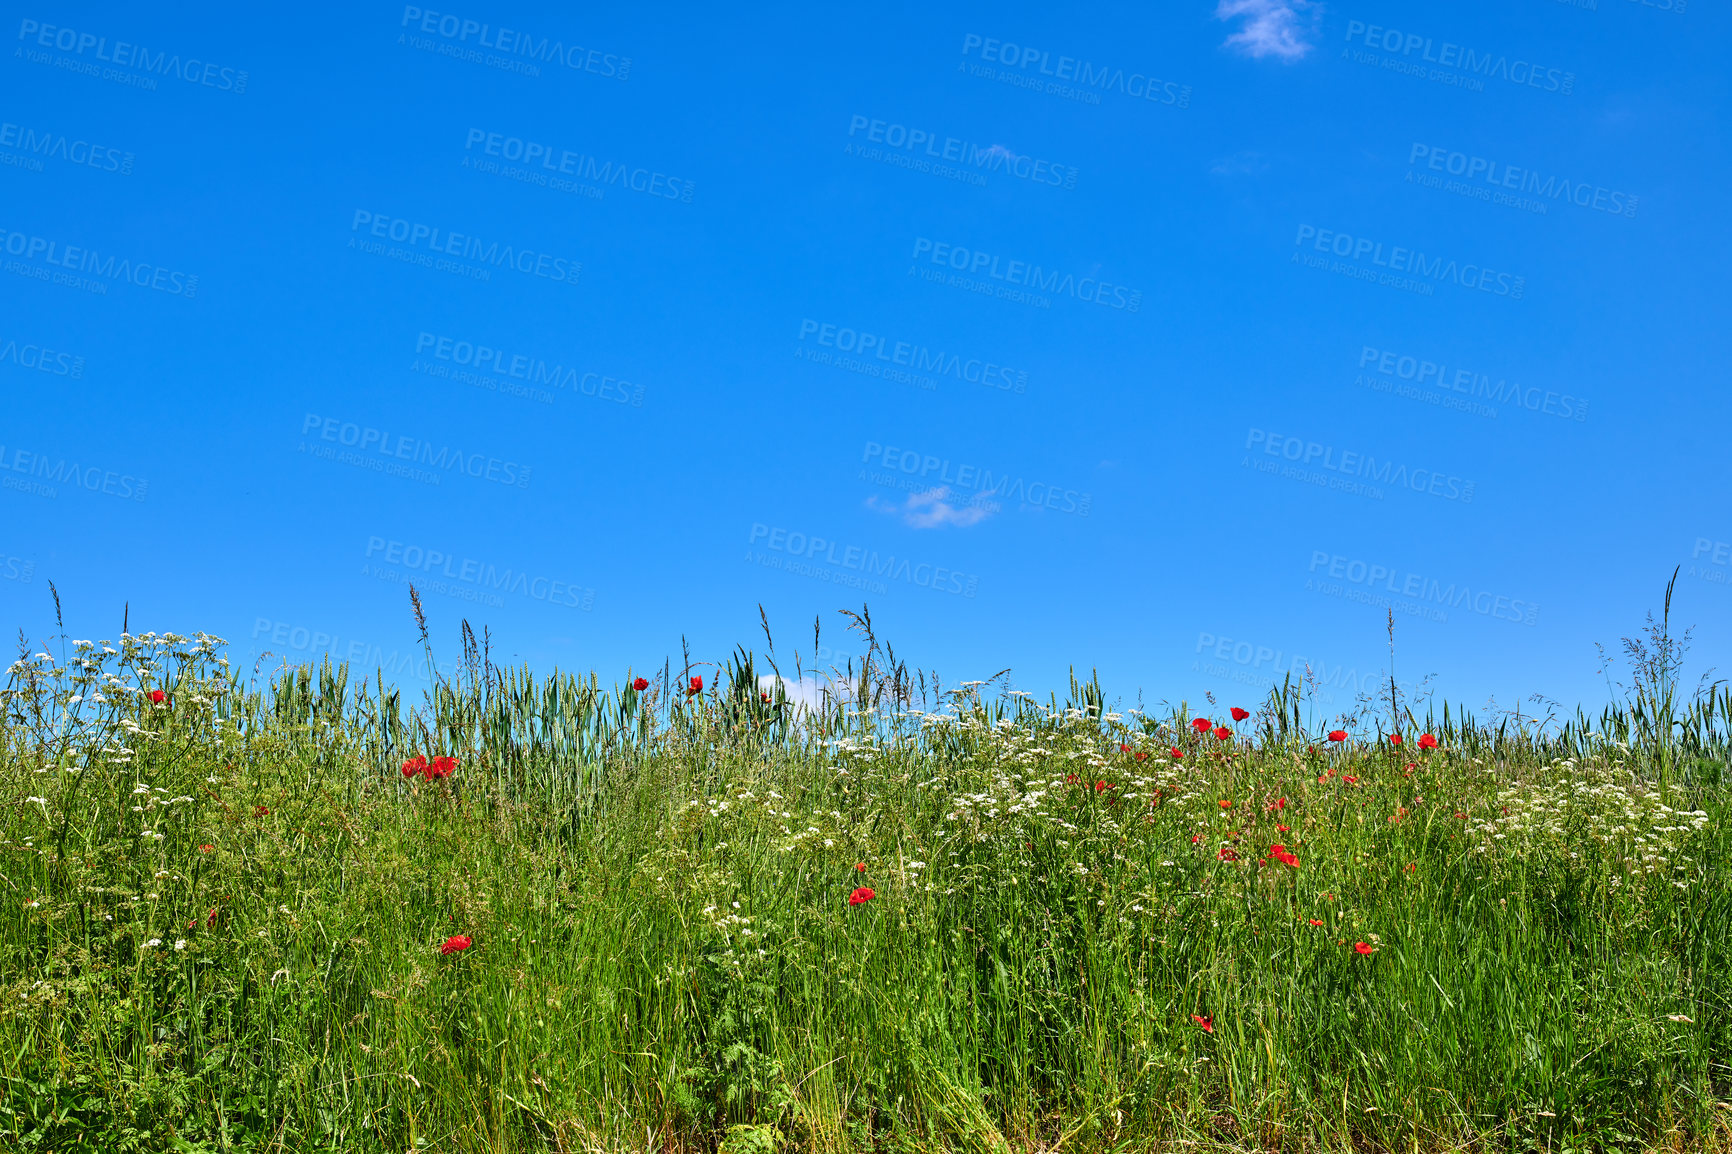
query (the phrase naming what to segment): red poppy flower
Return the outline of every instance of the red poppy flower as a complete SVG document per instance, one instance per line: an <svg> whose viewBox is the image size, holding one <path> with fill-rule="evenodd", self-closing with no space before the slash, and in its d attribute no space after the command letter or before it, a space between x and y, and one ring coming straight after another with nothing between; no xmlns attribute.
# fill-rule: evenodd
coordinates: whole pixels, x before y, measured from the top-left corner
<svg viewBox="0 0 1732 1154"><path fill-rule="evenodd" d="M426 757L417 756L405 761L402 765L402 772L406 779L426 772L427 766Z"/></svg>
<svg viewBox="0 0 1732 1154"><path fill-rule="evenodd" d="M1250 716L1249 712L1239 707L1232 707L1230 712L1234 721L1242 721L1246 719Z"/></svg>
<svg viewBox="0 0 1732 1154"><path fill-rule="evenodd" d="M1419 738L1417 743L1420 749L1425 750L1436 748L1438 745L1438 741L1436 737L1430 733L1424 733Z"/></svg>
<svg viewBox="0 0 1732 1154"><path fill-rule="evenodd" d="M1097 793L1104 791L1108 787L1104 781L1096 781L1094 788Z"/></svg>
<svg viewBox="0 0 1732 1154"><path fill-rule="evenodd" d="M271 812L269 808L263 805L255 806L254 815L257 817L268 816Z"/></svg>
<svg viewBox="0 0 1732 1154"><path fill-rule="evenodd" d="M694 676L690 678L688 692L688 696L694 696L702 692L703 688L703 680L701 676Z"/></svg>
<svg viewBox="0 0 1732 1154"><path fill-rule="evenodd" d="M1374 951L1373 947L1362 941L1355 943L1354 947L1355 951L1361 955L1371 955Z"/></svg>
<svg viewBox="0 0 1732 1154"><path fill-rule="evenodd" d="M646 678L639 677L634 680L631 687L636 691L641 692L649 688L650 683Z"/></svg>
<svg viewBox="0 0 1732 1154"><path fill-rule="evenodd" d="M1308 920L1311 926L1320 926L1323 924L1322 920L1313 918Z"/></svg>
<svg viewBox="0 0 1732 1154"><path fill-rule="evenodd" d="M1298 868L1300 863L1296 856L1280 844L1272 846L1268 855L1272 860L1276 860L1292 868Z"/></svg>
<svg viewBox="0 0 1732 1154"><path fill-rule="evenodd" d="M1213 1034L1212 1019L1198 1015L1192 1014L1191 1019L1207 1033Z"/></svg>
<svg viewBox="0 0 1732 1154"><path fill-rule="evenodd" d="M1200 840L1200 834L1198 835L1193 835L1191 842L1193 844L1197 844Z"/></svg>
<svg viewBox="0 0 1732 1154"><path fill-rule="evenodd" d="M1174 760L1181 760L1183 756L1183 752L1178 747L1172 747L1169 752Z"/></svg>
<svg viewBox="0 0 1732 1154"><path fill-rule="evenodd" d="M167 694L162 689L154 689L150 691L150 700L154 703L160 704L166 700Z"/></svg>
<svg viewBox="0 0 1732 1154"><path fill-rule="evenodd" d="M1388 739L1391 745L1398 746L1402 744L1402 736L1398 733L1393 733L1389 735Z"/></svg>
<svg viewBox="0 0 1732 1154"><path fill-rule="evenodd" d="M770 695L766 692L761 692L760 696L763 703L770 703Z"/></svg>
<svg viewBox="0 0 1732 1154"><path fill-rule="evenodd" d="M1461 812L1455 812L1453 817L1463 820L1468 820L1468 814Z"/></svg>
<svg viewBox="0 0 1732 1154"><path fill-rule="evenodd" d="M1225 741L1232 737L1232 731L1225 726L1220 726L1213 731L1218 740Z"/></svg>
<svg viewBox="0 0 1732 1154"><path fill-rule="evenodd" d="M1140 750L1135 753L1134 757L1138 762L1147 760L1148 755L1147 751Z"/></svg>
<svg viewBox="0 0 1732 1154"><path fill-rule="evenodd" d="M867 868L867 864L863 862L856 863L854 868L859 872L864 872Z"/></svg>
<svg viewBox="0 0 1732 1154"><path fill-rule="evenodd" d="M449 776L453 773L458 764L458 759L451 756L442 755L432 759L425 771L426 778L430 781Z"/></svg>
<svg viewBox="0 0 1732 1154"><path fill-rule="evenodd" d="M208 854L214 851L214 846L210 844L201 844L198 848L200 852Z"/></svg>
<svg viewBox="0 0 1732 1154"><path fill-rule="evenodd" d="M1207 718L1199 717L1193 720L1192 725L1193 729L1199 733L1204 732L1210 729L1211 725Z"/></svg>
<svg viewBox="0 0 1732 1154"><path fill-rule="evenodd" d="M1128 744L1124 743L1120 743L1119 748L1122 753L1129 753L1132 751L1132 747Z"/></svg>
<svg viewBox="0 0 1732 1154"><path fill-rule="evenodd" d="M1075 784L1080 780L1076 774L1066 774L1066 784Z"/></svg>
<svg viewBox="0 0 1732 1154"><path fill-rule="evenodd" d="M876 895L873 889L865 887L860 887L851 892L848 899L848 905L853 906L863 904L874 899Z"/></svg>
<svg viewBox="0 0 1732 1154"><path fill-rule="evenodd" d="M1339 743L1346 740L1348 735L1344 730L1332 730L1327 735L1327 739L1331 742Z"/></svg>
<svg viewBox="0 0 1732 1154"><path fill-rule="evenodd" d="M448 955L469 949L472 944L471 938L464 935L454 935L447 939L440 947L441 955Z"/></svg>
<svg viewBox="0 0 1732 1154"><path fill-rule="evenodd" d="M1290 832L1290 827L1283 825L1277 825L1276 829L1280 832Z"/></svg>
<svg viewBox="0 0 1732 1154"><path fill-rule="evenodd" d="M1232 802L1227 799L1223 799L1218 802L1219 807L1223 809L1230 809L1232 806Z"/></svg>
<svg viewBox="0 0 1732 1154"><path fill-rule="evenodd" d="M1348 784L1357 784L1359 779L1355 776L1351 775L1343 775L1342 780Z"/></svg>
<svg viewBox="0 0 1732 1154"><path fill-rule="evenodd" d="M1238 853L1231 847L1223 846L1218 852L1218 858L1224 861L1231 862L1239 859Z"/></svg>

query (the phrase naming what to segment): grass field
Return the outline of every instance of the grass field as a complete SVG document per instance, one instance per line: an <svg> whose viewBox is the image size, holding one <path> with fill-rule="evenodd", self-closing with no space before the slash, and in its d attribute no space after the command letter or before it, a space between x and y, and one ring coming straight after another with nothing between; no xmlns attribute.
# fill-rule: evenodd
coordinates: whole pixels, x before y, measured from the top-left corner
<svg viewBox="0 0 1732 1154"><path fill-rule="evenodd" d="M819 708L801 710L743 649L719 668L666 667L644 683L496 669L464 629L466 674L413 703L356 670L299 668L260 683L231 671L214 639L150 635L30 644L10 671L0 761L0 1150L888 1151L1732 1149L1732 836L1723 777L1732 694L1712 689L1687 699L1642 667L1630 699L1598 716L1540 725L1385 699L1344 718L1314 717L1303 684L1255 701L1141 711L1114 707L1093 682L1044 703L979 682L940 690L864 638L870 654Z"/></svg>

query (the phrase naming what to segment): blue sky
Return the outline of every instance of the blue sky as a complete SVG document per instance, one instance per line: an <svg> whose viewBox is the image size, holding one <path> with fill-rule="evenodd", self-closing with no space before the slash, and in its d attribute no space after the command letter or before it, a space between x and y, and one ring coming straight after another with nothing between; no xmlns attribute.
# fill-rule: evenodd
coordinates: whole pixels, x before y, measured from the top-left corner
<svg viewBox="0 0 1732 1154"><path fill-rule="evenodd" d="M340 6L293 17L195 4L148 16L129 6L40 4L11 10L0 107L0 620L41 637L55 582L75 636L112 636L127 605L134 628L222 634L243 658L402 660L414 643L406 586L422 588L443 656L467 616L508 659L616 674L761 643L760 602L784 657L855 653L835 610L865 604L898 653L952 681L998 672L1039 693L1090 667L1120 699L1256 702L1270 678L1310 663L1338 708L1389 667L1385 613L1396 612L1396 673L1466 703L1603 699L1594 646L1633 632L1680 564L1674 617L1696 627L1693 674L1732 642L1732 453L1727 442L1726 16L1716 5L1602 0L1435 7L1230 0L1070 13L1048 5L899 5L874 14L635 5L576 12L554 5Z"/></svg>

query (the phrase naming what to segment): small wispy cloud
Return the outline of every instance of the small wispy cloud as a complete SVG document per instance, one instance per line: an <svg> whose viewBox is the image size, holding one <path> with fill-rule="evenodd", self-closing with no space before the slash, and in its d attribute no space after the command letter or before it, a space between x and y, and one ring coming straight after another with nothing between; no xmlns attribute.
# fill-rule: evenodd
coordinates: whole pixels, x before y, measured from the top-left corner
<svg viewBox="0 0 1732 1154"><path fill-rule="evenodd" d="M1274 57L1287 61L1299 60L1308 54L1314 46L1307 35L1316 28L1319 5L1316 0L1219 0L1215 15L1220 20L1244 19L1245 23L1225 40L1224 44L1254 58Z"/></svg>
<svg viewBox="0 0 1732 1154"><path fill-rule="evenodd" d="M923 529L938 528L948 525L964 528L975 525L989 517L996 510L981 503L954 505L947 499L951 494L947 486L910 494L901 506L874 496L867 499L868 506L882 512L898 514L911 527Z"/></svg>
<svg viewBox="0 0 1732 1154"><path fill-rule="evenodd" d="M844 677L809 672L796 680L770 675L759 675L758 682L759 692L775 696L778 692L792 704L796 713L816 711L826 706L826 698L832 703L850 700L852 688Z"/></svg>
<svg viewBox="0 0 1732 1154"><path fill-rule="evenodd" d="M1225 176L1261 175L1268 170L1269 165L1260 152L1246 150L1242 150L1217 161L1210 167L1211 174Z"/></svg>

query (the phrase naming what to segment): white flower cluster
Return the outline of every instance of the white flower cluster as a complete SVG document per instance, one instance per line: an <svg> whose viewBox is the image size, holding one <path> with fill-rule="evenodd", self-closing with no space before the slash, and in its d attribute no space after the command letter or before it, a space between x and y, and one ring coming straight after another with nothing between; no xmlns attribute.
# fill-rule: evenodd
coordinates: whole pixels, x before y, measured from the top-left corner
<svg viewBox="0 0 1732 1154"><path fill-rule="evenodd" d="M1705 828L1710 817L1704 810L1678 810L1666 804L1658 786L1634 777L1621 763L1594 760L1557 759L1533 780L1514 782L1496 793L1496 812L1474 828L1482 837L1480 853L1527 852L1544 846L1569 856L1597 854L1629 872L1649 873L1683 871L1694 861L1684 854L1691 837Z"/></svg>

